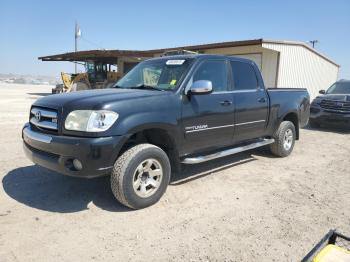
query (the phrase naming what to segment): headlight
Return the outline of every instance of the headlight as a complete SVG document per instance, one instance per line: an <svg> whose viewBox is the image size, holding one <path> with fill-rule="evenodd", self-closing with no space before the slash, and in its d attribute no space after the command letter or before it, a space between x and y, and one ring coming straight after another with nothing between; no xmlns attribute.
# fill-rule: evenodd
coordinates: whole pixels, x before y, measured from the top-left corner
<svg viewBox="0 0 350 262"><path fill-rule="evenodd" d="M90 110L77 110L69 113L65 121L65 129L70 130L76 131L95 132L100 132L108 130L115 122L118 118L119 115L116 113L111 111L101 110L96 111Z"/></svg>

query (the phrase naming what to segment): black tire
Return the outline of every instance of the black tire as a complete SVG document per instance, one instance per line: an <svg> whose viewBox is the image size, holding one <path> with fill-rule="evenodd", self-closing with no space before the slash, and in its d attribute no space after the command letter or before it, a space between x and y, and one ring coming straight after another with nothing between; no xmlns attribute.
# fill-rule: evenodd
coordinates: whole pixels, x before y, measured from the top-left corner
<svg viewBox="0 0 350 262"><path fill-rule="evenodd" d="M319 128L320 126L320 124L314 120L310 119L309 120L309 126L312 128Z"/></svg>
<svg viewBox="0 0 350 262"><path fill-rule="evenodd" d="M133 209L141 209L152 205L159 201L159 200L165 192L170 180L171 170L170 162L166 153L160 148L154 145L148 144L140 144L127 149L116 161L111 176L111 188L114 195L119 202L124 205ZM141 197L138 194L138 190L134 189L133 183L135 183L134 178L135 173L144 162L149 160L154 161L161 166L162 177L157 187L147 186L154 190L153 194L148 197L147 196ZM140 172L143 174L150 176L147 172ZM148 181L142 181L145 183ZM141 179L136 181L141 181Z"/></svg>
<svg viewBox="0 0 350 262"><path fill-rule="evenodd" d="M270 145L270 149L273 154L280 157L284 157L289 156L292 151L294 147L296 135L296 132L295 127L293 123L289 121L283 121L277 130L274 135L275 142L274 143ZM285 143L287 134L290 134L291 131L292 137L291 139L289 135L289 137L291 141L290 147L285 148Z"/></svg>

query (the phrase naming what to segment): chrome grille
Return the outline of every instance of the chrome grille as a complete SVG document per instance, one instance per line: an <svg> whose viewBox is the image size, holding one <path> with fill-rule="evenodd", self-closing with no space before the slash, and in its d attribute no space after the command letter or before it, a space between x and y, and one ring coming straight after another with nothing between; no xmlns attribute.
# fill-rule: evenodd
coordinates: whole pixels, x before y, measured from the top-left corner
<svg viewBox="0 0 350 262"><path fill-rule="evenodd" d="M335 112L346 113L350 113L350 102L343 101L329 100L322 100L319 106L329 111Z"/></svg>
<svg viewBox="0 0 350 262"><path fill-rule="evenodd" d="M38 129L42 131L50 131L57 132L58 128L57 119L57 111L56 111L52 109L37 107L32 107L30 117L30 123Z"/></svg>

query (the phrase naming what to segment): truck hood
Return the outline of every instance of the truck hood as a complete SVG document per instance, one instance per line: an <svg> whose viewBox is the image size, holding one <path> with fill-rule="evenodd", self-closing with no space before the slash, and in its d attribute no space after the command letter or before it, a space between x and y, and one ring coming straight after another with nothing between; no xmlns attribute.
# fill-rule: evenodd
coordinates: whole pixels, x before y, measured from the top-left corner
<svg viewBox="0 0 350 262"><path fill-rule="evenodd" d="M321 99L324 100L322 99L337 101L349 101L350 103L350 94L326 94L324 95L316 97L320 99Z"/></svg>
<svg viewBox="0 0 350 262"><path fill-rule="evenodd" d="M78 107L89 109L97 109L102 107L103 105L116 102L146 97L155 96L165 95L166 91L132 89L110 88L111 89L90 90L61 94L51 95L38 99L33 105L37 106L53 108L59 110L64 107L75 107L73 103L80 106Z"/></svg>

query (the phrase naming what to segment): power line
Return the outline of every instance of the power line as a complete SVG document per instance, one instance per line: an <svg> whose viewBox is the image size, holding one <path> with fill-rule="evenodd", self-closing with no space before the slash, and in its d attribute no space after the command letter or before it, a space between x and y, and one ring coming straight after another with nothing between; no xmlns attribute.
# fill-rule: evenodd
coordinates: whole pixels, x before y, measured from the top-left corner
<svg viewBox="0 0 350 262"><path fill-rule="evenodd" d="M100 49L101 49L105 50L106 49L101 46L89 40L82 36L79 37L87 43L89 43L89 44L94 46Z"/></svg>
<svg viewBox="0 0 350 262"><path fill-rule="evenodd" d="M97 44L89 40L82 36L81 30L79 25L78 24L76 20L75 25L75 52L79 51L78 50L78 38L79 38L87 43L96 47L99 49L101 49L105 50L106 49ZM81 63L74 62L75 69L75 73L77 73L77 65Z"/></svg>

